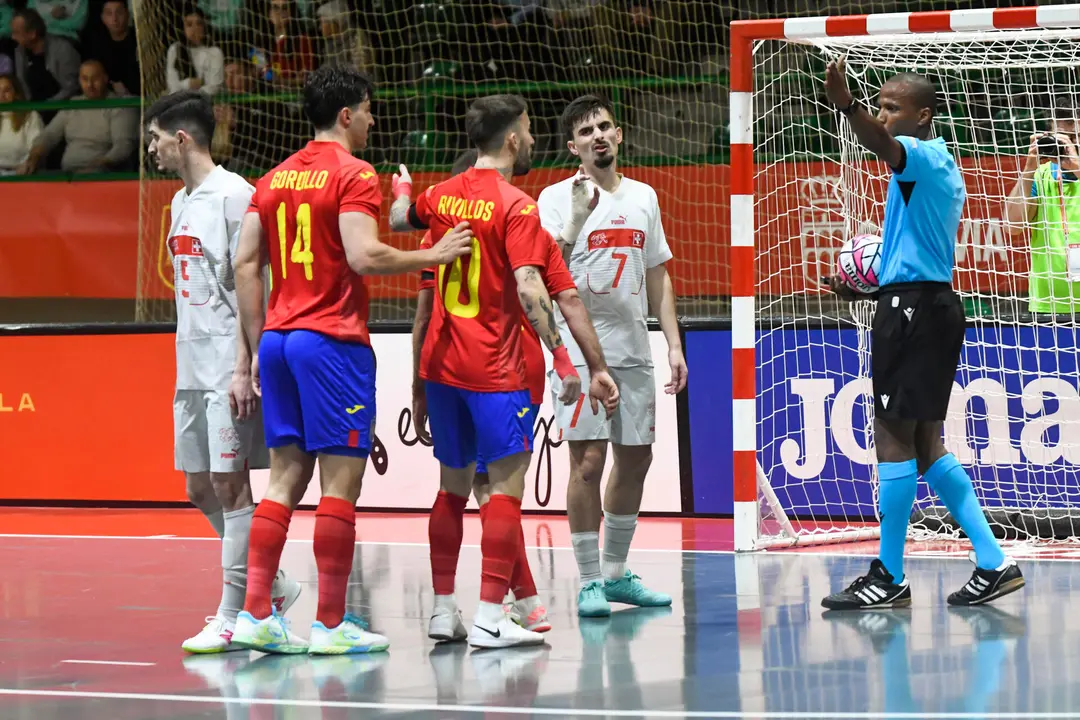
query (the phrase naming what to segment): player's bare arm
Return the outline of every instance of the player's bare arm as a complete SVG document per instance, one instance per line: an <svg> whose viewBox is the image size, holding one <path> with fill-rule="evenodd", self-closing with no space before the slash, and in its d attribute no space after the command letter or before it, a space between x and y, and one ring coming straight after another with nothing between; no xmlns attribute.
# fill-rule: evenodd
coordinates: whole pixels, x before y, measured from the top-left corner
<svg viewBox="0 0 1080 720"><path fill-rule="evenodd" d="M245 215L241 226L237 252L234 261L234 270L236 281L236 291L242 335L246 338L248 348L252 349L251 375L253 387L258 390L257 351L265 322L265 292L262 268L262 248L264 244L265 233L258 213L250 212Z"/></svg>
<svg viewBox="0 0 1080 720"><path fill-rule="evenodd" d="M871 114L862 104L855 101L847 85L845 58L841 58L829 63L826 70L825 87L826 96L836 109L845 115L860 143L892 168L902 168L905 156L905 152L900 142L890 134L881 120Z"/></svg>
<svg viewBox="0 0 1080 720"><path fill-rule="evenodd" d="M619 396L617 387L608 371L605 358L597 335L586 308L577 290L572 288L560 292L554 296L571 334L582 353L590 372L590 404L595 415L598 411L598 405L603 405L609 418L618 404Z"/></svg>
<svg viewBox="0 0 1080 720"><path fill-rule="evenodd" d="M668 346L668 360L672 378L665 386L665 393L676 394L685 388L687 381L687 368L678 325L676 309L676 297L671 279L666 267L666 262L646 270L646 293L651 312L658 320Z"/></svg>
<svg viewBox="0 0 1080 720"><path fill-rule="evenodd" d="M418 436L423 442L430 443L431 439L426 426L427 422L427 408L426 395L420 375L420 363L423 344L430 322L434 305L434 290L425 288L418 292L417 305L412 331L413 371L412 400L413 424Z"/></svg>
<svg viewBox="0 0 1080 720"><path fill-rule="evenodd" d="M473 233L465 222L459 224L435 243L432 248L412 251L403 251L383 243L379 239L378 221L369 214L362 212L347 212L339 215L339 227L347 260L351 269L360 275L387 275L414 272L434 266L446 264L471 252Z"/></svg>
<svg viewBox="0 0 1080 720"><path fill-rule="evenodd" d="M524 266L514 270L520 304L528 320L542 342L552 352L554 359L554 368L562 381L562 391L558 399L565 404L576 402L581 390L580 378L574 368L557 328L551 297L546 289L540 269L535 266Z"/></svg>

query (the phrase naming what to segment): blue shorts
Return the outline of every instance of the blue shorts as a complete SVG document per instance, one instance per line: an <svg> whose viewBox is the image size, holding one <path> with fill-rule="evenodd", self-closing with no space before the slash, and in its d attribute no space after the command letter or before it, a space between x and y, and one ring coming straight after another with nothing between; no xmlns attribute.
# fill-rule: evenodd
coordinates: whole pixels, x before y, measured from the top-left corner
<svg viewBox="0 0 1080 720"><path fill-rule="evenodd" d="M295 444L309 454L325 454L367 458L372 446L376 418L375 359L372 349L360 343L339 341L311 330L264 331L259 348L259 365L266 444L271 449Z"/></svg>
<svg viewBox="0 0 1080 720"><path fill-rule="evenodd" d="M427 381L426 388L429 422L436 457L444 466L461 469L474 462L490 463L515 454L531 451L535 415L528 390L505 392L480 392L462 389Z"/></svg>
<svg viewBox="0 0 1080 720"><path fill-rule="evenodd" d="M530 430L528 436L530 449L534 449L536 422L536 418L539 416L540 404L534 404L530 406L530 412L528 416ZM475 471L476 474L487 474L487 463L482 459L478 459Z"/></svg>

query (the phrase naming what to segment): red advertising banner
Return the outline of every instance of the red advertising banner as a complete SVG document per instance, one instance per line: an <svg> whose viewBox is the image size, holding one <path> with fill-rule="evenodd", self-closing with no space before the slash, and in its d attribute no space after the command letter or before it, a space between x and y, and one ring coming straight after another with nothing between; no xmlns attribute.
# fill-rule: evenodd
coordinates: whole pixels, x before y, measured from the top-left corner
<svg viewBox="0 0 1080 720"><path fill-rule="evenodd" d="M180 183L176 181L71 183L6 183L0 193L0 216L5 218L0 240L0 297L170 298L172 272L165 240L169 224L169 204ZM755 220L758 228L759 268L758 287L761 294L783 294L818 291L818 279L832 268L844 233L844 217L879 227L885 182L864 180L856 193L839 191L840 166L835 163L810 162L763 165L756 176ZM658 192L666 234L675 257L672 267L677 292L683 296L715 297L729 294L728 242L730 236L728 166L637 167L626 170L629 176L652 185ZM1016 180L1015 158L992 158L964 163L969 199L957 246L959 288L1022 294L1026 288L1026 236L1010 237L1001 222L1004 198ZM412 296L416 290L415 276L371 277L372 301ZM534 197L544 187L566 177L565 169L540 169L529 174L518 183ZM395 235L386 231L383 212L383 240L403 249L417 246L420 235ZM142 216L145 268L139 270L140 190L145 193ZM414 178L419 189L445 176L428 173ZM389 210L389 175L382 180ZM860 170L882 170L869 162ZM858 217L862 207L869 208L868 217Z"/></svg>

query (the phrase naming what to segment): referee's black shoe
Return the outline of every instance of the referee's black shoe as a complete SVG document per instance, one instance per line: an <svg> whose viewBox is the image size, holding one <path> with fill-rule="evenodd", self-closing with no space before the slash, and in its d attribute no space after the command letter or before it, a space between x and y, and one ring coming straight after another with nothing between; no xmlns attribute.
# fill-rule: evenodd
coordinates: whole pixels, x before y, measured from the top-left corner
<svg viewBox="0 0 1080 720"><path fill-rule="evenodd" d="M911 592L907 578L896 584L893 577L879 559L874 559L868 574L858 578L843 591L824 598L821 605L829 610L862 610L909 607L911 603Z"/></svg>
<svg viewBox="0 0 1080 720"><path fill-rule="evenodd" d="M987 570L976 567L969 581L959 590L948 596L947 601L950 606L974 606L986 603L1021 589L1026 584L1022 574L1014 559L1007 557L1004 564L996 570ZM974 563L974 552L969 555Z"/></svg>

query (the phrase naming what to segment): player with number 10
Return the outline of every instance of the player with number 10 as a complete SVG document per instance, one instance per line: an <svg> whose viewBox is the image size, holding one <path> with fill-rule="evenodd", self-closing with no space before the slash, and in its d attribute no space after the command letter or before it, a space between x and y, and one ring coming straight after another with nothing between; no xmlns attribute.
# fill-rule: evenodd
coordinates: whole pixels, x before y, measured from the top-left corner
<svg viewBox="0 0 1080 720"><path fill-rule="evenodd" d="M390 222L392 230L429 229L435 239L464 219L476 233L469 257L439 271L436 283L438 297L423 346L420 374L426 382L426 398L436 459L441 463L441 490L466 499L470 493L476 461L486 462L491 490L482 531L482 570L481 601L468 637L471 645L492 648L541 643L544 636L517 626L505 612L502 603L511 582L521 540L520 518L525 473L529 465L533 427L521 332L522 311L553 354L556 371L567 389L560 401L576 402L582 385L555 327L553 304L543 278L552 240L541 226L535 201L508 182L513 174L522 174L530 165L533 142L526 102L518 96L502 95L476 99L465 116L466 133L480 154L474 168L429 188L411 203L411 182L404 167L396 180ZM594 411L601 402L610 413L619 398L584 306L574 292L560 307L583 350L593 376L589 391ZM447 614L456 615L457 607L446 607Z"/></svg>
<svg viewBox="0 0 1080 720"><path fill-rule="evenodd" d="M471 231L453 230L430 250L404 252L380 243L378 221L382 198L375 169L351 154L365 147L371 125L372 83L354 68L325 66L308 75L303 90L303 109L316 131L313 141L261 178L242 226L236 271L241 320L251 346L258 348L254 375L262 390L266 440L271 452L271 476L266 496L257 508L251 530L247 598L232 641L242 647L277 653L345 654L386 649L389 640L368 630L363 620L345 611L345 601L355 542L355 509L375 427L375 361L368 332L368 293L364 275L412 272L449 262L470 250ZM293 510L311 479L316 458L320 466L322 498L317 509L313 548L318 571L318 607L310 644L293 634L269 604L269 584L277 569ZM264 313L262 265L268 259L273 290Z"/></svg>

